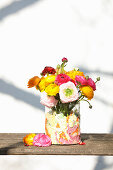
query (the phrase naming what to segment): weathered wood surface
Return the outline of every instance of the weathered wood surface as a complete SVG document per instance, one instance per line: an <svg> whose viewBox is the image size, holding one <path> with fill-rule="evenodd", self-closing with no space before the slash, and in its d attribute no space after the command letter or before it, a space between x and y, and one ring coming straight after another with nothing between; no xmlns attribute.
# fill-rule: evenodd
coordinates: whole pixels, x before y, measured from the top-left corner
<svg viewBox="0 0 113 170"><path fill-rule="evenodd" d="M0 136L0 155L102 155L113 156L113 134L81 134L82 141L83 141L87 144L85 145L52 145L48 147L44 147L28 146L24 146L23 141L23 137L27 135L26 133L1 133Z"/></svg>

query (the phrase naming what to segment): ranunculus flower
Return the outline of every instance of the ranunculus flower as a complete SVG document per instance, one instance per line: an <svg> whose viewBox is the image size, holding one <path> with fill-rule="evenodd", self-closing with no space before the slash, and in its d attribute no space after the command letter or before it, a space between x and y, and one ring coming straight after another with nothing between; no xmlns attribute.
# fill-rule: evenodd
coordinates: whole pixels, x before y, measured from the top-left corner
<svg viewBox="0 0 113 170"><path fill-rule="evenodd" d="M81 90L83 95L89 99L87 100L91 100L93 98L94 94L92 87L88 86L84 86L80 87L80 89Z"/></svg>
<svg viewBox="0 0 113 170"><path fill-rule="evenodd" d="M36 135L37 134L32 134L34 133L26 135L23 139L24 144L30 146L28 145L33 145L33 140Z"/></svg>
<svg viewBox="0 0 113 170"><path fill-rule="evenodd" d="M90 78L88 78L87 81L87 86L88 84L91 88L92 86L92 88L95 92L96 88L96 85L94 81Z"/></svg>
<svg viewBox="0 0 113 170"><path fill-rule="evenodd" d="M54 82L55 81L55 77L57 76L53 75L47 75L49 76L45 77L45 81L50 84Z"/></svg>
<svg viewBox="0 0 113 170"><path fill-rule="evenodd" d="M68 81L70 82L65 83L61 85L60 86L60 91L59 92L60 98L62 102L62 103L66 103L71 102L77 100L79 96L78 91L74 84L75 83Z"/></svg>
<svg viewBox="0 0 113 170"><path fill-rule="evenodd" d="M62 57L62 62L68 62L68 59L64 57L63 59Z"/></svg>
<svg viewBox="0 0 113 170"><path fill-rule="evenodd" d="M87 79L82 76L80 76L76 75L75 80L76 81L81 83L81 85L83 85L90 86L95 92L96 88L96 85L94 81L90 78Z"/></svg>
<svg viewBox="0 0 113 170"><path fill-rule="evenodd" d="M51 140L49 136L42 133L38 134L34 137L33 142L34 147L35 146L39 146L39 147L43 146L47 147L45 146L50 146L52 144Z"/></svg>
<svg viewBox="0 0 113 170"><path fill-rule="evenodd" d="M49 84L45 79L46 78L42 77L38 85L39 88L42 93Z"/></svg>
<svg viewBox="0 0 113 170"><path fill-rule="evenodd" d="M64 74L58 74L55 79L55 83L59 85L63 84L64 83L68 83L66 82L71 81L71 79L68 75Z"/></svg>
<svg viewBox="0 0 113 170"><path fill-rule="evenodd" d="M41 93L41 98L40 102L41 104L50 108L56 106L58 101L59 100L56 100L54 96L48 96L46 92L45 91Z"/></svg>
<svg viewBox="0 0 113 170"><path fill-rule="evenodd" d="M40 78L37 76L32 77L30 80L29 78L28 84L27 86L29 87L27 88L31 88L38 85L40 81Z"/></svg>
<svg viewBox="0 0 113 170"><path fill-rule="evenodd" d="M47 73L50 74L55 74L56 72L56 71L53 67L47 66L46 66L42 72L41 75L45 76Z"/></svg>
<svg viewBox="0 0 113 170"><path fill-rule="evenodd" d="M76 81L81 83L81 85L87 85L87 80L82 76L76 75L75 79Z"/></svg>
<svg viewBox="0 0 113 170"><path fill-rule="evenodd" d="M56 96L57 93L59 93L59 86L55 84L51 84L47 86L45 90L45 92L48 94L46 95L52 96Z"/></svg>
<svg viewBox="0 0 113 170"><path fill-rule="evenodd" d="M69 71L65 73L69 76L69 77L75 81L75 78L78 74L78 76L82 76L85 77L83 72L79 71L71 70L73 71Z"/></svg>

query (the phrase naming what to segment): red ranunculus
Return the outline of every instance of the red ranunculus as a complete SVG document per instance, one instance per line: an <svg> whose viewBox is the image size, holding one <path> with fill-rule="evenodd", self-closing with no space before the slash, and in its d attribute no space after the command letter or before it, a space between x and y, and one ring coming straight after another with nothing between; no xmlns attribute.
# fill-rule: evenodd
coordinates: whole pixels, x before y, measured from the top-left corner
<svg viewBox="0 0 113 170"><path fill-rule="evenodd" d="M55 74L56 72L56 70L52 67L46 66L42 72L41 75L45 76L47 73L50 74Z"/></svg>

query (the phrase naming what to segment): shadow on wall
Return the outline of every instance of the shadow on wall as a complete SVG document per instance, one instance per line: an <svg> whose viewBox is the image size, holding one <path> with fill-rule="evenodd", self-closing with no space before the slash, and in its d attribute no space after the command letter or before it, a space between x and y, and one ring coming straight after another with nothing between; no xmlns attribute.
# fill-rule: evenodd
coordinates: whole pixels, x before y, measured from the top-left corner
<svg viewBox="0 0 113 170"><path fill-rule="evenodd" d="M24 10L23 9L32 5L38 2L39 1L41 0L20 0L16 1L17 0L14 1L8 5L0 9L0 20L2 20L8 16L20 11L20 10Z"/></svg>
<svg viewBox="0 0 113 170"><path fill-rule="evenodd" d="M14 99L19 100L26 103L27 104L28 104L36 108L44 111L44 106L40 104L40 97L38 96L36 96L31 93L25 91L17 87L10 83L8 83L2 79L0 79L0 93L2 93L10 96L16 98Z"/></svg>
<svg viewBox="0 0 113 170"><path fill-rule="evenodd" d="M93 73L101 75L100 74L107 76L113 76L113 72L109 72L97 70L92 71L84 67L79 66L79 68L82 72L87 73Z"/></svg>

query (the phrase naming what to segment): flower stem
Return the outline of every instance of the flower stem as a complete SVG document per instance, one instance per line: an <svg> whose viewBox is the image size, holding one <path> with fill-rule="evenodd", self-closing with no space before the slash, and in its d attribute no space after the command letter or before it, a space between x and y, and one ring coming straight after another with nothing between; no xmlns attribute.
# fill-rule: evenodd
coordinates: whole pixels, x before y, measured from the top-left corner
<svg viewBox="0 0 113 170"><path fill-rule="evenodd" d="M92 107L92 106L88 100L82 99L84 101L88 102L90 110Z"/></svg>
<svg viewBox="0 0 113 170"><path fill-rule="evenodd" d="M63 75L64 71L64 63L62 63L61 66L61 72Z"/></svg>

